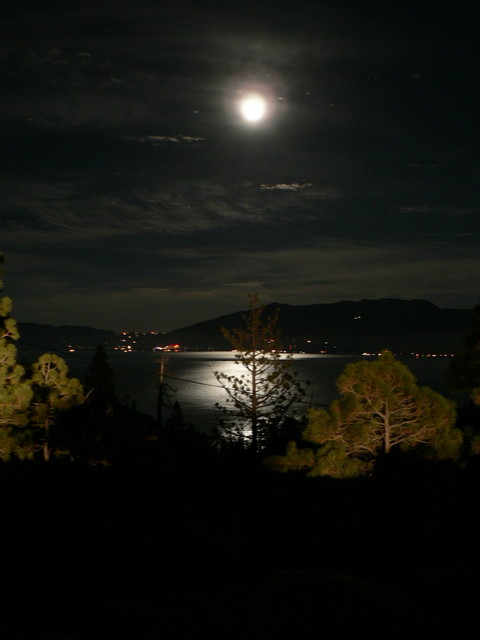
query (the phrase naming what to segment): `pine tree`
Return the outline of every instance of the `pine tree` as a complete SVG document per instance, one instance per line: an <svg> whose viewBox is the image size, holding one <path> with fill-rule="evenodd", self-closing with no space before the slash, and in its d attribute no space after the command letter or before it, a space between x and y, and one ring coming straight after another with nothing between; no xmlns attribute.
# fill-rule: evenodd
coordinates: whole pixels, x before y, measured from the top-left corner
<svg viewBox="0 0 480 640"><path fill-rule="evenodd" d="M290 355L281 355L280 333L277 326L278 320L278 313L266 318L264 314L265 307L261 305L257 296L251 295L249 299L249 310L243 317L243 326L237 329L229 330L223 327L222 332L235 351L235 362L242 372L239 376L215 372L215 376L227 394L227 407L217 403L217 407L230 419L228 423L221 426L228 437L249 441L249 449L254 452L261 449L271 430L277 428L288 414L292 404L301 399L304 392L297 380L292 368L292 359Z"/></svg>
<svg viewBox="0 0 480 640"><path fill-rule="evenodd" d="M313 409L309 411L308 425L301 435L306 442L314 445L313 449L301 450L292 442L285 456L273 456L265 462L270 468L282 471L293 469L307 469L309 475L329 475L335 477L351 477L365 473L379 455L387 455L396 447L403 449L424 448L429 456L439 459L454 458L458 456L462 440L460 431L454 428L456 413L452 402L427 387L418 387L412 373L388 351L384 351L376 361L362 361L348 364L336 383L341 397L332 402L328 411L324 409Z"/></svg>
<svg viewBox="0 0 480 640"><path fill-rule="evenodd" d="M110 365L107 354L102 345L97 345L96 349L91 362L87 369L87 373L85 377L85 390L88 398L88 402L99 408L107 413L111 413L113 407L118 401L116 394L114 373Z"/></svg>
<svg viewBox="0 0 480 640"><path fill-rule="evenodd" d="M19 335L15 320L11 317L12 301L7 297L1 297L0 302L0 459L7 460L13 455L23 458L25 454L21 445L24 429L28 421L27 411L33 394L30 382L26 379L24 367L17 363L17 351L14 341L18 339ZM0 253L0 265L3 261L3 257ZM3 284L0 279L0 290Z"/></svg>
<svg viewBox="0 0 480 640"><path fill-rule="evenodd" d="M55 436L55 429L58 424L58 419L61 413L81 403L84 397L83 387L78 379L68 377L68 365L61 357L50 353L45 353L32 365L32 380L34 395L30 419L31 437L31 451L42 449L44 461L49 461L54 448Z"/></svg>

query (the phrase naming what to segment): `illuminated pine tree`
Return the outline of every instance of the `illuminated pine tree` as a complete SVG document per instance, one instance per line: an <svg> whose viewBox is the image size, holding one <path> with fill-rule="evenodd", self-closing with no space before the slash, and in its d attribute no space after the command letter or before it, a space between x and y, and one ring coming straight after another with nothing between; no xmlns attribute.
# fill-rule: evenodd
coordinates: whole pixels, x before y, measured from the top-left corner
<svg viewBox="0 0 480 640"><path fill-rule="evenodd" d="M27 411L32 397L31 383L26 379L24 367L17 363L17 350L14 343L19 337L18 331L15 320L11 317L12 301L7 297L1 297L0 302L0 459L8 460L12 455L24 457L24 451L20 445L25 427L28 421ZM0 263L4 261L0 253ZM2 285L0 280L0 290Z"/></svg>
<svg viewBox="0 0 480 640"><path fill-rule="evenodd" d="M45 353L32 365L32 382L34 394L30 419L31 437L30 447L32 452L42 449L44 461L48 461L54 448L55 438L55 430L58 425L58 419L64 411L82 402L84 398L83 386L78 379L68 377L68 366L62 358L54 354Z"/></svg>
<svg viewBox="0 0 480 640"><path fill-rule="evenodd" d="M273 456L265 462L267 466L278 471L305 469L309 475L329 475L335 477L351 477L365 473L379 455L389 455L393 448L406 449L420 448L430 457L438 459L456 458L459 454L462 438L461 432L454 428L456 413L452 402L427 387L418 387L412 373L388 351L384 351L376 361L362 361L348 364L336 383L341 397L332 402L328 411L324 409L312 409L309 413L308 424L302 435L303 440L314 447L309 449L298 448L294 443L290 445L285 456Z"/></svg>

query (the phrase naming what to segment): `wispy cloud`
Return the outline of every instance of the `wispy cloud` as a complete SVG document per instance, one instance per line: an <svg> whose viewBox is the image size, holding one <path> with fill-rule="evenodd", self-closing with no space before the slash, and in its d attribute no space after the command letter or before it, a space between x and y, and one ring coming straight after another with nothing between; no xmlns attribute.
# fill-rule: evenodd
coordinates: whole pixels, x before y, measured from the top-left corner
<svg viewBox="0 0 480 640"><path fill-rule="evenodd" d="M120 191L100 190L97 182L81 177L68 181L49 181L14 179L0 179L2 194L0 216L3 240L11 239L14 245L38 242L50 244L61 240L91 240L116 236L145 235L153 232L162 235L190 234L200 231L231 228L243 223L264 224L272 221L279 224L313 215L314 204L306 204L292 212L288 204L265 202L262 197L262 192L240 184L227 185L214 181L186 180L178 179L172 184L153 185L149 188L134 188L130 191Z"/></svg>
<svg viewBox="0 0 480 640"><path fill-rule="evenodd" d="M266 191L274 191L272 190L281 191L292 191L296 192L305 190L312 186L312 183L303 183L294 182L290 183L266 184L260 184L260 189Z"/></svg>
<svg viewBox="0 0 480 640"><path fill-rule="evenodd" d="M435 204L424 205L420 205L401 206L397 208L399 212L407 213L430 214L442 214L448 216L461 216L478 215L480 212L480 207L462 206L450 206L442 204L435 205Z"/></svg>
<svg viewBox="0 0 480 640"><path fill-rule="evenodd" d="M161 145L171 143L178 143L195 144L204 141L204 138L200 136L182 135L169 136L159 135L145 135L143 136L124 136L125 139L129 141L141 143L147 143L153 145Z"/></svg>

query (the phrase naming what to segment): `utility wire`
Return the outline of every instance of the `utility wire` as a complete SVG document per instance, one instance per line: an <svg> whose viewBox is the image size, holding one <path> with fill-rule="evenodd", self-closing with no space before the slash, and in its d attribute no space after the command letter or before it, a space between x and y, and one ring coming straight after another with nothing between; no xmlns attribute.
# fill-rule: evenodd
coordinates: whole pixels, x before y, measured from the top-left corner
<svg viewBox="0 0 480 640"><path fill-rule="evenodd" d="M84 357L74 352L67 351L49 347L30 342L20 339L18 345L26 345L47 351L48 352L54 352L69 358L91 362L91 357L84 356ZM164 377L179 381L206 386L221 388L226 388L221 385L212 384L189 379L182 378L174 376L168 374L164 374ZM151 371L136 367L134 368L121 362L116 362L112 366L137 373L141 373L157 375Z"/></svg>
<svg viewBox="0 0 480 640"><path fill-rule="evenodd" d="M84 356L84 357L76 352L72 352L33 343L20 339L17 346L26 345L47 351L48 352L53 352L73 359L91 362L91 357ZM203 382L200 381L173 376L169 374L164 374L164 377L172 380L204 386L228 390L229 388L222 385ZM136 373L142 373L149 374L153 376L157 374L140 368L134 368L123 363L117 362L112 366ZM295 404L302 404L320 406L327 406L329 405L310 401L298 400Z"/></svg>

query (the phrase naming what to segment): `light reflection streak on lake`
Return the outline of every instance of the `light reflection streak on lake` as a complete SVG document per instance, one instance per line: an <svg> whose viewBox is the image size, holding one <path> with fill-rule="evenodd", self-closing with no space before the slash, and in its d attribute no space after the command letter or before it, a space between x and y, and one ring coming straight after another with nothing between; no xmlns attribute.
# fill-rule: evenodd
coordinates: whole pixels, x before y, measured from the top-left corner
<svg viewBox="0 0 480 640"><path fill-rule="evenodd" d="M185 418L190 421L201 430L206 430L217 423L221 414L215 407L215 403L226 404L227 395L215 377L215 370L228 375L240 376L245 370L236 362L234 352L180 352L168 354L166 371L171 376L164 379L175 392L172 397L179 401ZM297 378L306 391L303 402L293 406L298 415L303 415L310 406L327 406L337 395L335 381L344 369L347 363L362 360L374 360L377 356L310 354L294 354L292 361L293 370L297 373ZM448 391L442 381L442 374L449 360L445 359L430 360L407 358L407 365L419 379L419 384L430 386L436 390L447 395Z"/></svg>
<svg viewBox="0 0 480 640"><path fill-rule="evenodd" d="M228 396L214 375L216 371L229 375L239 376L243 373L241 365L236 363L234 352L172 352L163 354L166 359L164 382L168 385L172 402L177 400L180 404L184 418L193 424L200 430L207 430L216 425L223 414L214 407L216 403L224 405ZM108 352L109 358L115 373L119 392L125 390L135 400L139 410L155 415L161 353L139 352L126 353ZM362 359L362 356L342 356L318 354L293 354L292 365L298 380L306 390L304 401L294 407L298 415L305 413L309 405L315 406L326 405L335 397L335 381L348 362Z"/></svg>
<svg viewBox="0 0 480 640"><path fill-rule="evenodd" d="M204 353L173 353L167 362L167 370L172 377L166 378L166 382L175 390L175 396L181 406L185 416L201 429L208 428L216 423L221 414L215 407L216 403L226 406L227 394L215 376L215 372L220 372L228 376L239 376L246 372L245 368L237 362L233 353L225 352L206 352ZM305 367L306 361L316 361L327 356L299 354L292 359L292 367L298 374L298 380L307 391L304 402L294 407L297 413L304 413L309 402L328 404L331 395L328 383L319 385L318 382L307 386L307 380L312 379L305 377L310 367ZM301 361L304 366L299 366Z"/></svg>

